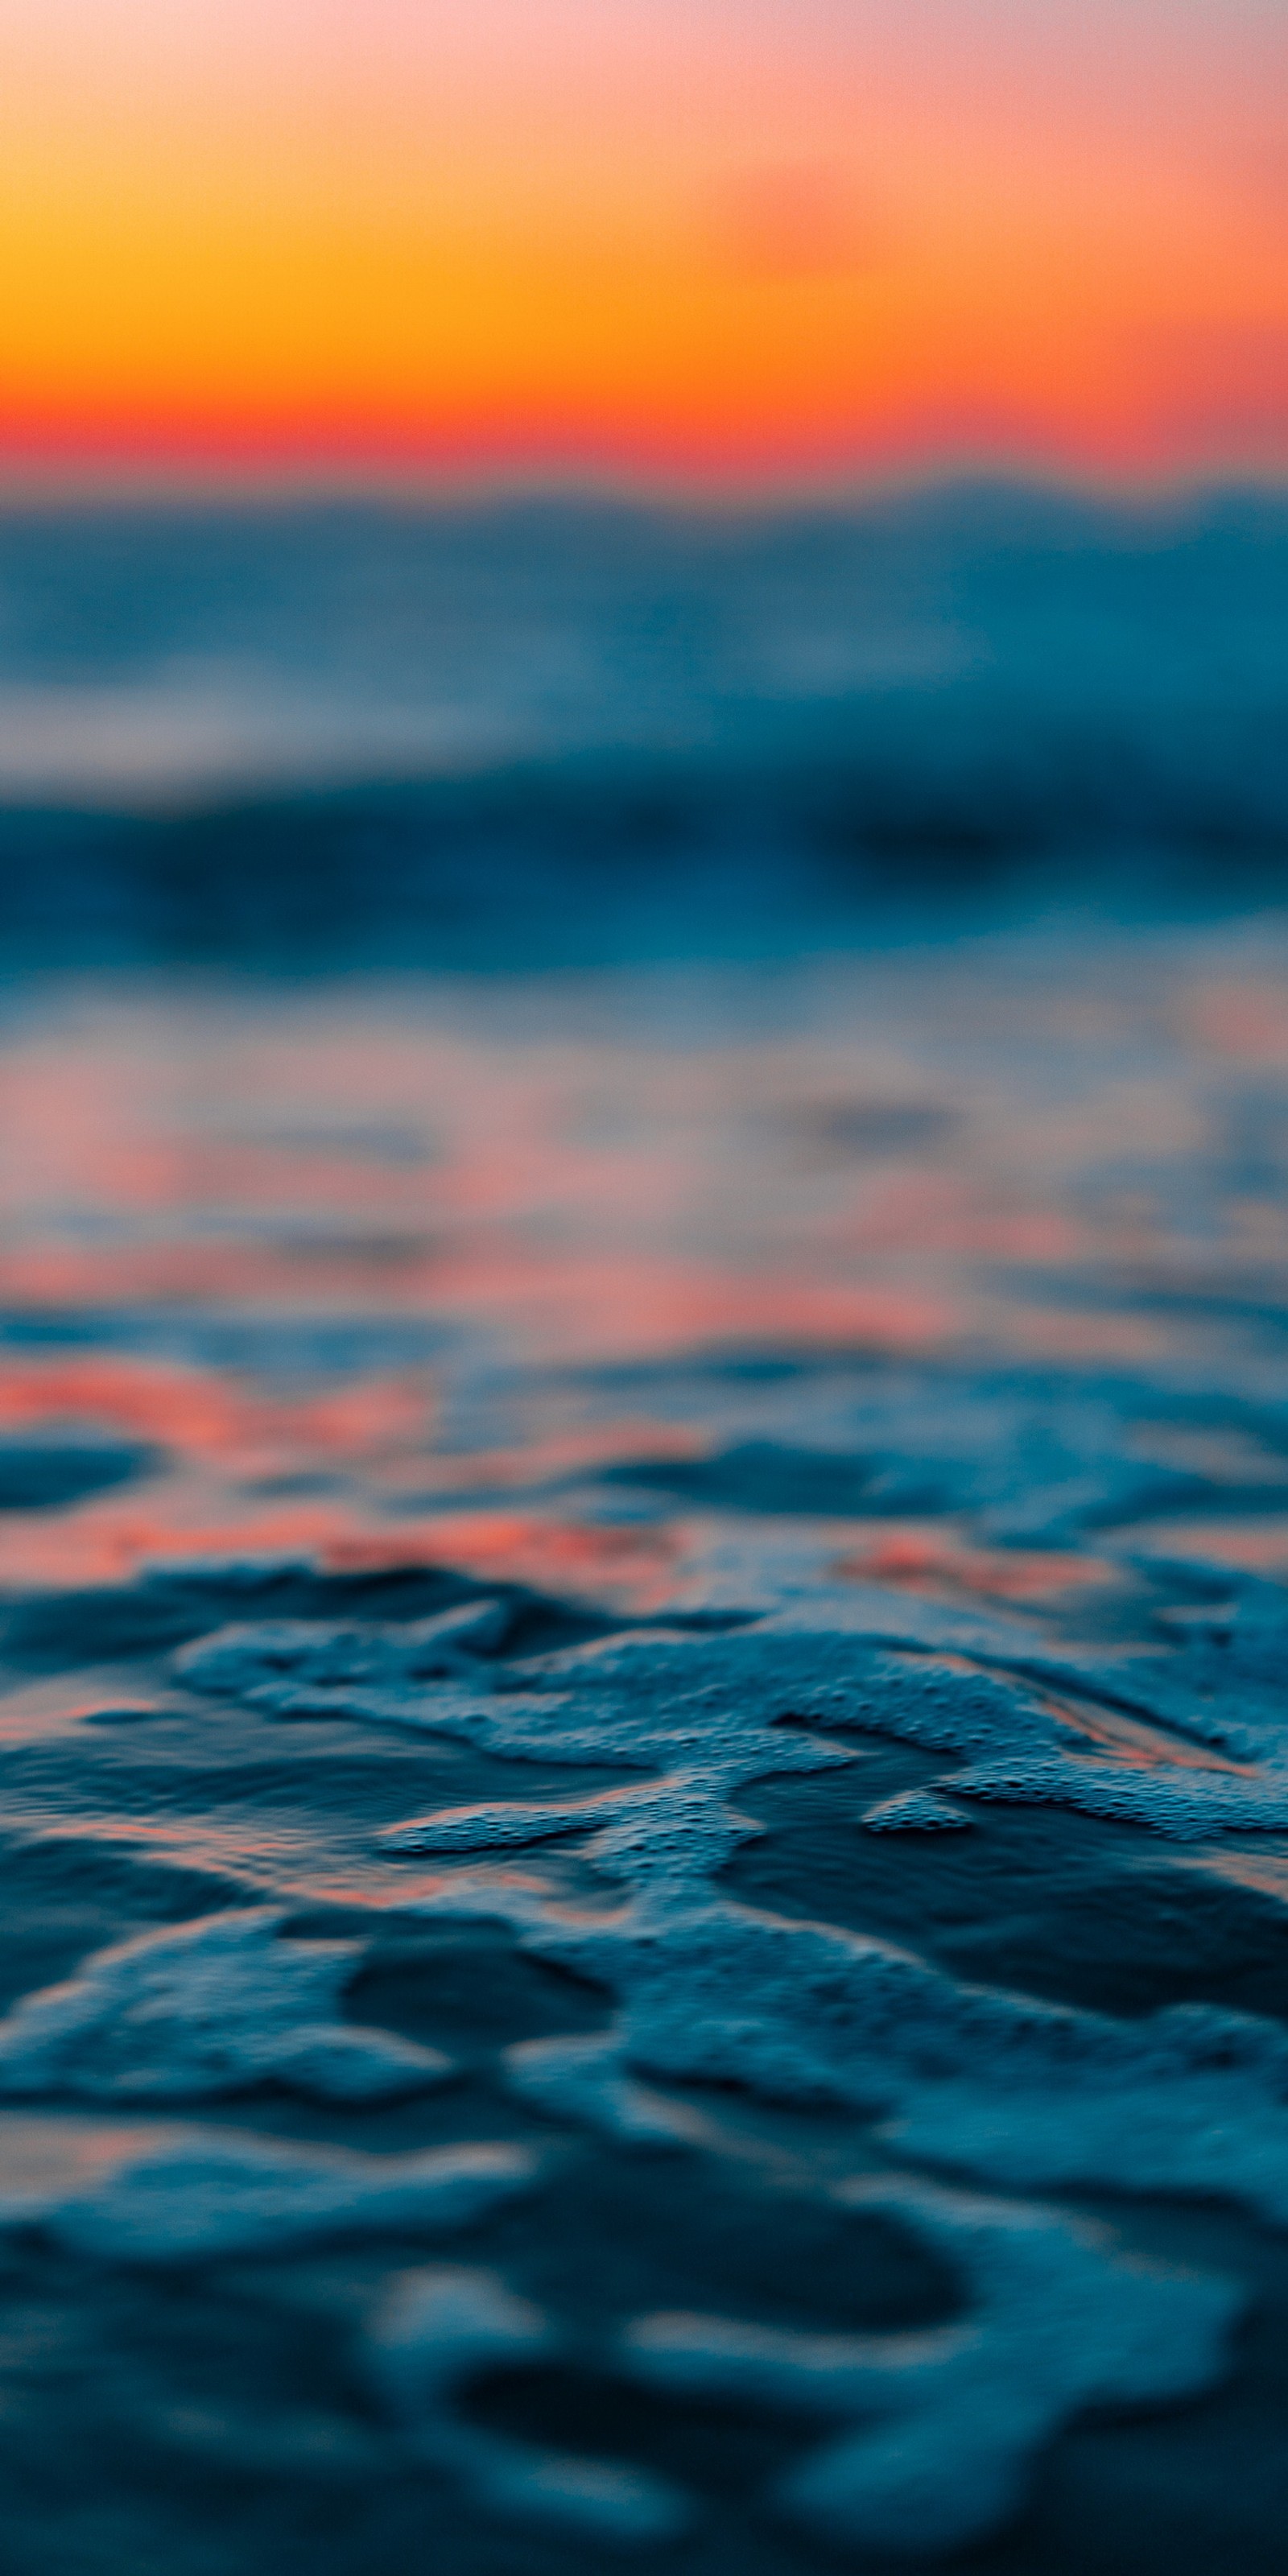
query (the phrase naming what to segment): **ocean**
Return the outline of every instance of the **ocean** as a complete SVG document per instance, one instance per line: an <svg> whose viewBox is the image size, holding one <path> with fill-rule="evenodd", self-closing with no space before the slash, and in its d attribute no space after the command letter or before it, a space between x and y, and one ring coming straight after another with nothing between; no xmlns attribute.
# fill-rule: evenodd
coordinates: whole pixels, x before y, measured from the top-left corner
<svg viewBox="0 0 1288 2576"><path fill-rule="evenodd" d="M1270 2576L1283 2565L1281 2422L1288 2324L1288 503L1254 491L1113 502L981 484L755 514L591 499L32 505L0 517L0 2261L5 2576L602 2576L879 2576L930 2564L996 2576Z"/></svg>

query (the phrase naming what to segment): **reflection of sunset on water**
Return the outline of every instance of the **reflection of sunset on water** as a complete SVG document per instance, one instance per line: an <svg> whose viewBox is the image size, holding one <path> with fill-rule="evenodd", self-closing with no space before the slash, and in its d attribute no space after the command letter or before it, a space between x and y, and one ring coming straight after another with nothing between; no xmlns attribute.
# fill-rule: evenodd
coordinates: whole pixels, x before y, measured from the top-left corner
<svg viewBox="0 0 1288 2576"><path fill-rule="evenodd" d="M983 1366L993 1351L1029 1368L1162 1372L1194 1366L1207 1332L1194 1291L1214 1265L1281 1274L1285 1249L1272 1200L1215 1164L1201 1210L1189 1185L1202 1139L1218 1132L1250 1044L1262 1080L1280 987L1234 961L1202 983L1181 963L1134 991L1080 991L1076 959L1042 1003L1040 963L1013 973L1001 951L983 981L944 958L912 989L896 964L833 966L773 999L752 975L703 1016L662 978L622 984L616 1012L593 977L498 1007L481 986L354 987L256 1004L216 994L59 1000L9 1023L0 1057L3 1300L10 1320L0 1359L0 1448L44 1439L134 1444L58 1512L12 1505L0 1517L0 1572L6 1582L102 1581L163 1556L286 1553L334 1564L434 1563L642 1609L682 1595L719 1558L738 1472L718 1465L728 1442L814 1442L807 1389L834 1369ZM1017 1600L1092 1580L1091 1559L988 1554L934 1530L877 1478L779 1490L785 1467L755 1505L760 1539L859 1578ZM1274 1500L1279 1466L1235 1434L1149 1430L1122 1434L1136 1480L1206 1478ZM751 1364L743 1394L686 1388L685 1369L704 1352ZM772 1395L773 1372L800 1361L801 1395Z"/></svg>

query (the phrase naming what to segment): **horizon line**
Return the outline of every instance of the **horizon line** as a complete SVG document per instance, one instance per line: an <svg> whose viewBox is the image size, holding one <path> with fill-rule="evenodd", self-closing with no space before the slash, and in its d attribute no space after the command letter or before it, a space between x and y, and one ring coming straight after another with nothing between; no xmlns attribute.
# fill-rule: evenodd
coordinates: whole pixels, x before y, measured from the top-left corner
<svg viewBox="0 0 1288 2576"><path fill-rule="evenodd" d="M987 492L1164 513L1237 497L1288 502L1288 460L1282 465L1207 465L1166 470L1096 468L966 455L903 466L838 471L647 471L604 467L417 467L399 464L217 465L135 463L0 465L0 513L103 507L137 509L357 506L433 511L519 505L581 506L731 518L823 509L860 510L938 495Z"/></svg>

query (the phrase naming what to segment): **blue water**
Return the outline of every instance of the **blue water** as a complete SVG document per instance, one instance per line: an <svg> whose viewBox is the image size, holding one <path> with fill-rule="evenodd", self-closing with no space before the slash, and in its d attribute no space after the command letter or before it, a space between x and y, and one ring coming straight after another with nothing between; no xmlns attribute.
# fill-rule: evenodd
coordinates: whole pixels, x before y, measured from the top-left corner
<svg viewBox="0 0 1288 2576"><path fill-rule="evenodd" d="M1228 495L1144 512L979 489L765 522L520 503L464 511L49 512L0 527L0 1837L0 2239L6 2572L452 2576L817 2576L941 2563L1007 2576L1282 2566L1281 2416L1288 2357L1288 906L1288 515L1278 501Z"/></svg>
<svg viewBox="0 0 1288 2576"><path fill-rule="evenodd" d="M945 905L1060 899L1089 885L1120 907L1275 897L1288 838L1288 505L1272 495L1201 496L1137 509L980 487L766 519L515 501L418 515L394 509L67 511L0 519L0 924L12 952L98 963L192 956L296 970L324 959L469 968L854 941L884 918L942 928Z"/></svg>

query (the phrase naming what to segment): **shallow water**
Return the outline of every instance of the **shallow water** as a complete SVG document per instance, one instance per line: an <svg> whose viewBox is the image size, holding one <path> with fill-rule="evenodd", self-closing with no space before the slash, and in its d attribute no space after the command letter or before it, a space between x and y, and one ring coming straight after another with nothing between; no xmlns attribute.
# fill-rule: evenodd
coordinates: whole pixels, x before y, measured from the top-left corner
<svg viewBox="0 0 1288 2576"><path fill-rule="evenodd" d="M0 1563L4 1616L0 2260L7 2275L0 2455L16 2576L317 2569L320 2576L546 2576L605 2567L779 2576L953 2554L997 2575L1282 2564L1279 2421L1288 2352L1288 1823L1287 934L1280 919L1116 929L1066 912L1032 927L811 956L487 976L46 978L7 998L0 1038Z"/></svg>

